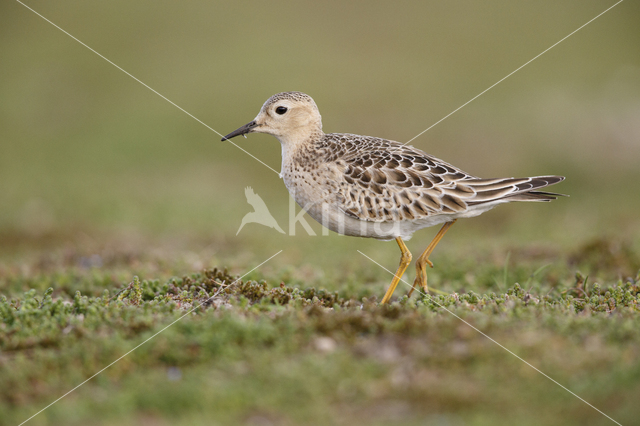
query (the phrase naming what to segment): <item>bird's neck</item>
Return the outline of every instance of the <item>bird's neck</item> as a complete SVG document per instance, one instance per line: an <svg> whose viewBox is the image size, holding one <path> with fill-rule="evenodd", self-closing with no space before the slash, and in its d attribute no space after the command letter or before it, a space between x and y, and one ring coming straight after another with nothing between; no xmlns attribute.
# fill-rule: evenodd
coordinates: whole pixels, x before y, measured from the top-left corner
<svg viewBox="0 0 640 426"><path fill-rule="evenodd" d="M306 148L312 145L314 141L320 140L324 135L321 129L317 128L312 130L306 129L302 129L288 133L286 136L279 136L276 138L280 141L282 148L282 154L283 166L285 161L289 161Z"/></svg>
<svg viewBox="0 0 640 426"><path fill-rule="evenodd" d="M317 161L318 150L313 148L316 147L316 142L322 140L324 133L320 131L316 133L308 135L304 139L290 140L281 140L282 150L282 161L280 177L287 181L287 176L302 168L307 169L313 166Z"/></svg>

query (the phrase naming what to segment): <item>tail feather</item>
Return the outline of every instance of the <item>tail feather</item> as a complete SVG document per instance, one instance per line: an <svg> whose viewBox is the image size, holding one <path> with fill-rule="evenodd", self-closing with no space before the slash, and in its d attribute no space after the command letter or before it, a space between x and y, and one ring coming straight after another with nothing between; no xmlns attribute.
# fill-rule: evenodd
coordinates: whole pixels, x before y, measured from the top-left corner
<svg viewBox="0 0 640 426"><path fill-rule="evenodd" d="M510 201L549 201L557 199L557 197L567 195L536 190L563 181L565 178L561 176L536 176L538 177L520 178L488 179L475 179L464 182L475 191L475 196L467 202L469 206L495 202L501 200Z"/></svg>
<svg viewBox="0 0 640 426"><path fill-rule="evenodd" d="M543 201L547 202L550 201L555 200L559 197L568 195L557 193L538 191L532 191L518 194L504 198L512 201Z"/></svg>

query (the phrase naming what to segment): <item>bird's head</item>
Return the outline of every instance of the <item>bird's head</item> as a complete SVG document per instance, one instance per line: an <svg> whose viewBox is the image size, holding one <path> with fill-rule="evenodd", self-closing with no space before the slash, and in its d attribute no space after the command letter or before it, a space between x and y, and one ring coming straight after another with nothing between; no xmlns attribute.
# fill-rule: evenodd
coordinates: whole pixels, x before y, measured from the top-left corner
<svg viewBox="0 0 640 426"><path fill-rule="evenodd" d="M300 92L284 92L275 95L267 100L254 120L223 137L222 141L230 139L236 136L252 133L265 133L275 136L283 145L287 145L306 140L312 135L322 133L321 115L313 99L309 96Z"/></svg>

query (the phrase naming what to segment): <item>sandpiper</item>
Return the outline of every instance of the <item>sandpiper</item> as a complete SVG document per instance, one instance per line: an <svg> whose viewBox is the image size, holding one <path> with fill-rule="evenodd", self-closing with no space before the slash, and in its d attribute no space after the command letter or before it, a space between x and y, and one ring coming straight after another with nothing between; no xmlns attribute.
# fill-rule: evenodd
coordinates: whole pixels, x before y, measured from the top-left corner
<svg viewBox="0 0 640 426"><path fill-rule="evenodd" d="M477 216L499 204L515 201L551 201L562 195L537 190L564 180L563 176L548 176L482 179L471 175L414 147L381 138L343 133L323 133L320 113L313 99L302 92L285 92L269 97L254 120L225 136L222 141L250 133L265 133L275 136L282 145L282 166L280 175L293 198L308 214L327 228L344 235L375 238L382 240L395 239L401 251L400 264L381 303L388 302L412 258L404 242L417 230L438 224L443 226L416 262L416 277L409 295L418 285L428 292L426 266L434 267L428 257L449 228L457 219Z"/></svg>

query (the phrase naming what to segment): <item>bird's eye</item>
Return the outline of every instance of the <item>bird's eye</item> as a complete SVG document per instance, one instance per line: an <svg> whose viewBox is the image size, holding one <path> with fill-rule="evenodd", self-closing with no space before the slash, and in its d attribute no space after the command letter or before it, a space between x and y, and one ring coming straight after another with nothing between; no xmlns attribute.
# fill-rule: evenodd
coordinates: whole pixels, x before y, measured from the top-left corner
<svg viewBox="0 0 640 426"><path fill-rule="evenodd" d="M286 113L288 109L286 108L288 107L280 106L275 109L275 110L277 114L282 115Z"/></svg>

